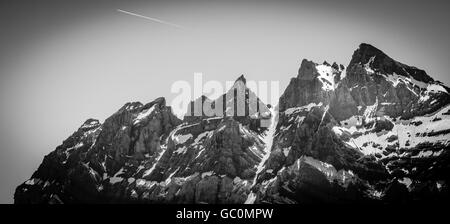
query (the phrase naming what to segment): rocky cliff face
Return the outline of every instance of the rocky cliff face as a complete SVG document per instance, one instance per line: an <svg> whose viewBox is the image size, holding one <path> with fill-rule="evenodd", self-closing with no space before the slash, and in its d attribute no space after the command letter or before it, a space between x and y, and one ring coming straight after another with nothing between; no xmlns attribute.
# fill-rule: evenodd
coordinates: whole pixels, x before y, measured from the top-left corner
<svg viewBox="0 0 450 224"><path fill-rule="evenodd" d="M297 77L292 78L275 108L261 103L256 106L249 103L249 98L258 98L246 86L246 80L242 75L228 93L235 99L238 94L246 96L242 106L225 97L214 100L202 97L192 102L188 112L192 112L195 104L202 106L205 102L222 110L224 116L216 116L204 111L198 116L186 116L183 121L175 117L162 97L148 104L127 103L102 124L90 118L71 136L46 157L38 169L28 181L18 187L15 194L15 203L266 203L401 203L429 201L449 201L449 179L450 101L449 88L431 78L422 70L399 63L371 45L361 43L348 66L324 63L320 64L303 59ZM237 107L245 107L245 116L236 116ZM261 128L261 122L269 122L269 127Z"/></svg>

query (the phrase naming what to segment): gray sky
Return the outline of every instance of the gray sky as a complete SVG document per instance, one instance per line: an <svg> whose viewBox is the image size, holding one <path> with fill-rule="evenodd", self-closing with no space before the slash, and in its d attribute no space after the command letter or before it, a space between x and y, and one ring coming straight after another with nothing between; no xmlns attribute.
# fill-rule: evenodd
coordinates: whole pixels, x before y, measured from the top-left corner
<svg viewBox="0 0 450 224"><path fill-rule="evenodd" d="M450 85L450 77L447 72L450 55L449 35L450 5L444 1L255 1L124 1L31 1L16 0L0 2L0 101L1 105L0 122L0 203L11 203L15 187L30 177L45 156L77 129L88 118L96 118L102 121L128 101L149 102L160 96L165 96L169 101L177 95L170 93L171 84L179 79L192 82L194 72L203 72L205 80L230 81L244 73L249 80L280 81L280 89L284 90L290 78L294 77L303 58L321 62L325 60L347 65L353 52L361 42L370 43L401 62L421 68L434 78ZM118 9L157 19L151 20L122 13Z"/></svg>

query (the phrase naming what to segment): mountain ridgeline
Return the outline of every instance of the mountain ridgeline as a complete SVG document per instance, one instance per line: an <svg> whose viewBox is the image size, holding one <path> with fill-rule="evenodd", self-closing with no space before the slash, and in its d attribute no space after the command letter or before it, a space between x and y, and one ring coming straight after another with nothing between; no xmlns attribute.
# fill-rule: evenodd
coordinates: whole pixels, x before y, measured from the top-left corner
<svg viewBox="0 0 450 224"><path fill-rule="evenodd" d="M355 52L348 66L303 60L297 75L291 79L277 106L266 105L258 99L258 107L249 109L248 98L256 96L246 85L245 77L241 76L230 90L245 95L245 116L208 116L206 112L198 116L185 116L182 121L174 115L163 97L145 105L138 102L126 104L101 124L98 120L89 119L81 127L45 158L29 180L17 187L14 197L16 203L105 203L266 204L301 204L322 203L345 204L363 203L374 204L423 203L449 202L450 144L450 89L421 70L398 62L370 44L361 44ZM188 112L192 112L193 105L208 102L214 106L221 105L224 113L236 106L235 102L212 100L203 96L191 103ZM269 122L268 127L261 128L261 122Z"/></svg>

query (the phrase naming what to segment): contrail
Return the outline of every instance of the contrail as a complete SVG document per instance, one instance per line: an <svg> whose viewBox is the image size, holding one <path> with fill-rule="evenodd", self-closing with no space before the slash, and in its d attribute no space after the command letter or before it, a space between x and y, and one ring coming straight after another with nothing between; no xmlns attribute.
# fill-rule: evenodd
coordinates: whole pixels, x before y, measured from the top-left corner
<svg viewBox="0 0 450 224"><path fill-rule="evenodd" d="M181 29L185 29L184 27L180 26L180 25L165 21L158 19L145 16L123 10L119 9L117 9L117 11L123 13L134 16L141 18L147 19L152 21L167 25L175 27Z"/></svg>

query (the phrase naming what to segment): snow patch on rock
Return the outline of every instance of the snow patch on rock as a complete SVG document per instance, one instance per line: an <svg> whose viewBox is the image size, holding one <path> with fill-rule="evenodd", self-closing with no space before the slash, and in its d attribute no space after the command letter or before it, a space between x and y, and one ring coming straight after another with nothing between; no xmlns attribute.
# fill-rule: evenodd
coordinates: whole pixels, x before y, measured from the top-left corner
<svg viewBox="0 0 450 224"><path fill-rule="evenodd" d="M136 118L133 120L133 124L135 125L142 121L144 119L151 115L155 108L155 105L154 105L148 109L145 110L138 114Z"/></svg>

